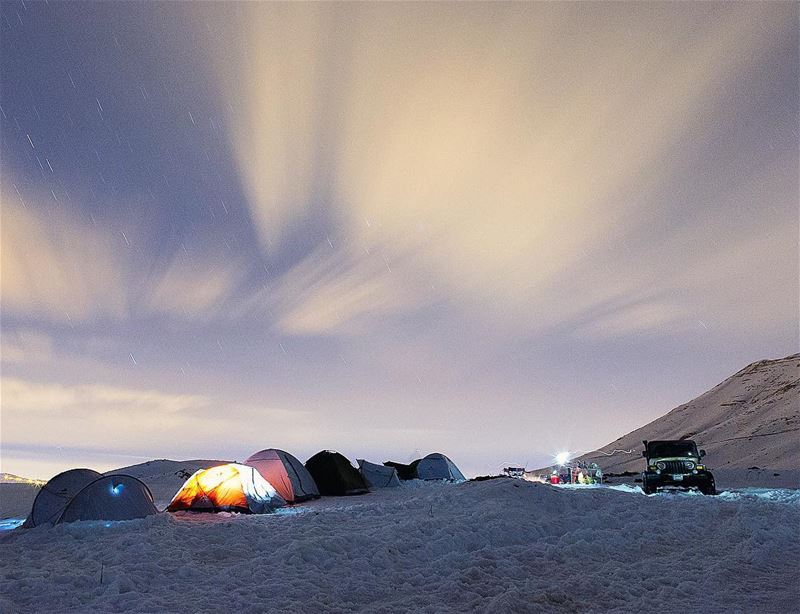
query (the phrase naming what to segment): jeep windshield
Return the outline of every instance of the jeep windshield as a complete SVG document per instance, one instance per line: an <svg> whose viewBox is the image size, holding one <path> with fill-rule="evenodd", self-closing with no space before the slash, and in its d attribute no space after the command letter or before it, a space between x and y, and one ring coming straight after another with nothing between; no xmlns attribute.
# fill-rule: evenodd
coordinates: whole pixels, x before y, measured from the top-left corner
<svg viewBox="0 0 800 614"><path fill-rule="evenodd" d="M695 443L686 441L665 441L659 442L656 441L648 443L647 449L648 457L653 458L684 457L691 457L698 458L698 451Z"/></svg>

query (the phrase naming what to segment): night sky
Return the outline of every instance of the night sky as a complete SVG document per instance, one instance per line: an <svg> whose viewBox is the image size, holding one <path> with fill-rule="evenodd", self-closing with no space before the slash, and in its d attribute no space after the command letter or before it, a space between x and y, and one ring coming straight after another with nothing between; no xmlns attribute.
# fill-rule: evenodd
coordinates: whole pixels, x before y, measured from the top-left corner
<svg viewBox="0 0 800 614"><path fill-rule="evenodd" d="M561 450L584 451L599 447L708 389L748 363L798 352L799 11L797 3L270 4L266 3L4 2L0 6L0 153L2 220L2 471L43 478L74 465L106 469L154 458L244 458L261 447L283 447L303 460L320 449L337 449L351 458L406 461L436 450L447 454L468 474L494 472L507 463L536 466Z"/></svg>

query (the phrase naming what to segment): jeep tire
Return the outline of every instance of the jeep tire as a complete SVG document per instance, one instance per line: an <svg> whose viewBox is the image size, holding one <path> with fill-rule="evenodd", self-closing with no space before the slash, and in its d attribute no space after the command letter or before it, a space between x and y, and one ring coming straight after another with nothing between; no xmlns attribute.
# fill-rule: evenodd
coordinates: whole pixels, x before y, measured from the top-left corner
<svg viewBox="0 0 800 614"><path fill-rule="evenodd" d="M717 493L716 489L715 482L713 475L709 474L708 479L699 487L702 494L707 495L716 495Z"/></svg>

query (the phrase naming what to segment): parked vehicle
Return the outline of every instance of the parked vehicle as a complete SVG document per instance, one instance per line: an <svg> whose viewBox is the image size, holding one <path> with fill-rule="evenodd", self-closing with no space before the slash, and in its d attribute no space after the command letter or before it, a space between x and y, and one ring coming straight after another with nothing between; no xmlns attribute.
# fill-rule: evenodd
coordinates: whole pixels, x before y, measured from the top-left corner
<svg viewBox="0 0 800 614"><path fill-rule="evenodd" d="M716 495L714 476L700 460L706 455L705 450L698 450L696 443L692 440L685 440L673 440L643 441L645 448L642 453L646 460L646 468L642 475L642 488L645 494L652 494L661 489L696 489L707 495Z"/></svg>

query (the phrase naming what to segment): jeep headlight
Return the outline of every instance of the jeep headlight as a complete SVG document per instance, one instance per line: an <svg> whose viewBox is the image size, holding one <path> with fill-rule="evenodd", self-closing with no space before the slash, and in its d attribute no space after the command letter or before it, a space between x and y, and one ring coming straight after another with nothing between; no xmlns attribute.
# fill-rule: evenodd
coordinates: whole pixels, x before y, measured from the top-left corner
<svg viewBox="0 0 800 614"><path fill-rule="evenodd" d="M695 467L695 463L691 461L686 461L685 463L685 467L689 470L693 470Z"/></svg>
<svg viewBox="0 0 800 614"><path fill-rule="evenodd" d="M666 464L664 462L660 461L656 463L656 467L660 470L664 470L666 468Z"/></svg>

